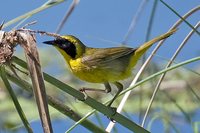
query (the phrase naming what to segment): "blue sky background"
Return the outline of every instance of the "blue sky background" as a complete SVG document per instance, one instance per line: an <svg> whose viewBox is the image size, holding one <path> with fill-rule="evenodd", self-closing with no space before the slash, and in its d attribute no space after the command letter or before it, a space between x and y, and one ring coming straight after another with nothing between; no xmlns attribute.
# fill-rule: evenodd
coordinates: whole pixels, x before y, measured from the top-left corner
<svg viewBox="0 0 200 133"><path fill-rule="evenodd" d="M80 2L77 6L73 12L62 30L60 34L71 34L77 36L84 43L88 46L93 47L106 47L119 46L128 30L132 19L134 16L142 0L80 0ZM38 23L28 28L35 30L42 30L50 32L54 32L68 9L72 1L70 0L43 11L33 16L24 23L35 21ZM0 22L5 20L7 22L14 18L34 9L40 6L47 1L44 0L1 0L0 17ZM179 18L171 11L159 1L156 12L152 27L152 31L150 37L151 38L155 37L166 32ZM146 33L154 0L148 0L147 4L146 4L133 33L126 44L130 47L136 47L145 42ZM191 29L189 26L184 23L180 27L176 34L170 37L159 50L157 54L165 58L169 59L179 45ZM200 40L199 36L195 33L190 39L180 54L177 58L177 61L183 61L200 55ZM166 0L164 1L173 8L181 15L183 15L190 10L200 4L200 0ZM42 44L42 42L53 38L49 37L43 36L37 36L39 48L46 49L50 49L54 50L54 48L46 45ZM187 20L193 25L194 25L199 21L200 11L194 14ZM200 61L188 65L188 67L192 67L199 66ZM159 64L162 59L155 56L154 60ZM4 30L8 31L12 29L17 23L8 27ZM53 56L52 60L59 60L62 58L56 58L59 56ZM48 54L46 57L47 58L51 57ZM147 52L150 53L152 49ZM55 54L59 54L56 51ZM66 127L64 124L64 128Z"/></svg>
<svg viewBox="0 0 200 133"><path fill-rule="evenodd" d="M82 40L86 45L93 47L105 47L118 46L122 42L127 31L130 25L131 21L135 14L142 0L132 0L134 1L126 0L104 0L98 1L88 0L80 1L80 2L73 12L62 30L60 34L71 34L76 36ZM50 32L55 32L57 26L60 22L66 11L71 3L71 1L67 1L48 9L41 12L33 16L25 22L27 22L35 20L39 23L29 28L36 30L44 30ZM6 22L14 18L40 6L47 1L41 0L24 0L16 1L10 0L6 0L1 3L0 20L1 21L5 20ZM155 37L167 31L175 22L178 18L177 16L159 1L158 3L150 37L151 38ZM145 42L145 38L149 21L150 15L154 0L149 0L146 4L133 33L127 42L129 47L135 47ZM179 30L174 36L170 37L162 47L157 54L161 56L166 58L170 58L170 55L174 53L175 50L188 33L190 31L190 27L184 23L179 27ZM177 61L182 61L199 55L200 51L199 40L200 42L199 36L195 33L194 35L188 42L181 53L178 57ZM173 8L181 15L185 14L187 12L191 9L200 4L200 0L186 0L182 1L166 0L165 2L169 4ZM200 12L197 12L188 19L189 22L194 25L199 21ZM48 47L40 42L50 39L49 37L39 36L38 39L39 45L41 46ZM10 30L16 25L14 24L4 30Z"/></svg>

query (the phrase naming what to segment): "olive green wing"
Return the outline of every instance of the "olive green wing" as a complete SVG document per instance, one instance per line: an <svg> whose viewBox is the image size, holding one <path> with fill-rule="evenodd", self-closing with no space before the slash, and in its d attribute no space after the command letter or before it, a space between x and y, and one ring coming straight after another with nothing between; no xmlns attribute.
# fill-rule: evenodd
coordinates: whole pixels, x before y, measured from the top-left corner
<svg viewBox="0 0 200 133"><path fill-rule="evenodd" d="M115 72L121 72L125 71L127 66L128 66L130 59L131 55L133 55L136 49L124 47L115 47L113 48L103 48L105 49L99 48L88 48L82 59L82 63L86 65L90 68L96 68L105 70L109 71L108 70Z"/></svg>

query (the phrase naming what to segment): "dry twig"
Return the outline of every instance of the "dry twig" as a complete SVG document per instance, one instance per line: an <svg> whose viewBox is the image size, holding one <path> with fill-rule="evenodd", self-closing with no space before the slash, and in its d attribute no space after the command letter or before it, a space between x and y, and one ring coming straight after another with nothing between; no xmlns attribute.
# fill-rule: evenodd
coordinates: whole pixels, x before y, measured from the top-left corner
<svg viewBox="0 0 200 133"><path fill-rule="evenodd" d="M47 133L51 133L53 132L50 119L46 95L45 86L42 73L40 64L39 60L39 56L36 45L35 35L30 32L30 31L25 29L23 30L13 30L9 32L0 31L0 65L4 64L9 66L12 67L10 61L12 57L14 52L14 48L19 44L24 48L24 50L28 66L31 79L32 80L33 90L38 108L43 127L44 132ZM17 75L15 71L13 71L16 75Z"/></svg>

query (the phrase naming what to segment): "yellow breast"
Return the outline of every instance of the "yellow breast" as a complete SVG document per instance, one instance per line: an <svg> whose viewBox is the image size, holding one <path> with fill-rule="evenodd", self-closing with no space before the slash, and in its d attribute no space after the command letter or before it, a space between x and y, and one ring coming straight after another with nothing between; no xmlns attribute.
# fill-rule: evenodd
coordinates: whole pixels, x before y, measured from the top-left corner
<svg viewBox="0 0 200 133"><path fill-rule="evenodd" d="M81 58L79 58L75 60L70 60L69 62L70 68L73 74L79 78L83 80L88 82L97 83L112 82L124 79L130 76L131 74L131 70L128 75L127 72L127 71L123 73L113 73L113 71L109 71L101 69L102 68L97 68L85 65L86 64L81 63Z"/></svg>

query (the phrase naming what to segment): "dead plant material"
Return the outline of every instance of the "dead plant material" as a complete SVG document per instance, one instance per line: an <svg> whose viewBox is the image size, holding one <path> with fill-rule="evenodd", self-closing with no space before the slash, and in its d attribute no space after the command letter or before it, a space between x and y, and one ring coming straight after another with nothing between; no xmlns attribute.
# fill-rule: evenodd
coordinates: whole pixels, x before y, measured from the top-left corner
<svg viewBox="0 0 200 133"><path fill-rule="evenodd" d="M43 76L39 59L39 54L36 45L35 33L33 31L25 29L20 29L22 30L13 30L9 32L1 31L0 32L0 65L4 64L10 67L11 67L11 69L18 78L19 78L16 73L14 68L12 66L11 60L15 50L14 50L17 45L19 44L24 50L28 67L29 72L32 83L33 89L34 94L40 116L41 121L43 128L44 133L51 133L53 132L51 124L46 95L45 86ZM41 32L44 34L47 32Z"/></svg>
<svg viewBox="0 0 200 133"><path fill-rule="evenodd" d="M5 63L10 61L13 55L14 51L14 49L17 43L16 32L14 31L8 32L0 31L0 65L5 64Z"/></svg>
<svg viewBox="0 0 200 133"><path fill-rule="evenodd" d="M8 63L10 63L10 61L12 57L15 50L15 48L17 45L18 44L24 44L26 43L22 36L25 32L25 34L30 33L32 35L37 34L50 36L58 38L62 37L58 34L52 33L44 31L36 30L24 29L25 25L23 28L17 30L13 30L9 32L1 31L0 32L0 65ZM24 51L29 51L28 53L30 53L28 47L24 45L22 47L27 50ZM28 55L33 59L35 60L33 56L32 58L32 55ZM28 25L27 23L26 27ZM2 26L2 25L0 26L1 28Z"/></svg>

